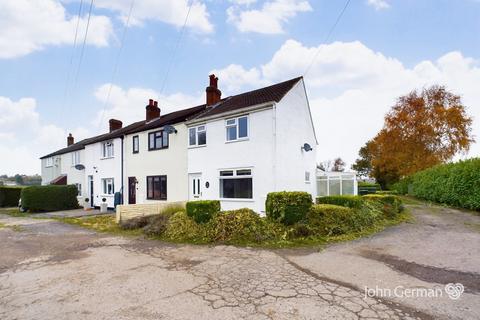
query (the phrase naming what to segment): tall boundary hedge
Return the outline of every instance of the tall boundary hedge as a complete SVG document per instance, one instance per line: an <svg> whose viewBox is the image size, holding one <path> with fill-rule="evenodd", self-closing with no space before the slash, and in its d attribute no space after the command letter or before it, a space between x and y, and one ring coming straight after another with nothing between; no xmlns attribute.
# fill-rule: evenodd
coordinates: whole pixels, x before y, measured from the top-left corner
<svg viewBox="0 0 480 320"><path fill-rule="evenodd" d="M74 209L79 207L77 199L78 190L75 185L49 185L45 186L33 186L22 189L21 198L22 207L32 212L51 211Z"/></svg>
<svg viewBox="0 0 480 320"><path fill-rule="evenodd" d="M22 188L18 187L5 187L1 186L0 189L0 207L17 207L20 197Z"/></svg>
<svg viewBox="0 0 480 320"><path fill-rule="evenodd" d="M417 173L402 180L393 187L398 193L412 195L423 199L463 208L475 210L480 210L480 158L473 158L468 160L452 163L439 165Z"/></svg>

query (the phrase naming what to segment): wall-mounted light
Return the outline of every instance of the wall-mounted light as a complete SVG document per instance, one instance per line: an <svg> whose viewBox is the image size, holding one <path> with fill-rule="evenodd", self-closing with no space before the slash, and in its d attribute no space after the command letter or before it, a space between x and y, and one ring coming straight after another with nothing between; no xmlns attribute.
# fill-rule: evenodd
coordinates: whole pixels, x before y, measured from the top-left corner
<svg viewBox="0 0 480 320"><path fill-rule="evenodd" d="M304 144L301 148L301 150L304 150L305 152L312 151L313 149L308 143L304 143Z"/></svg>

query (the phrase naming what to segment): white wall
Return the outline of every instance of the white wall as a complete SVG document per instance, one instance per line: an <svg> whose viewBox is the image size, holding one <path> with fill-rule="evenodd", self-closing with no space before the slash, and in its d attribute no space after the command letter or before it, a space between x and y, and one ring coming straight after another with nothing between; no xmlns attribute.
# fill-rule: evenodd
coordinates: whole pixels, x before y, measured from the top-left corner
<svg viewBox="0 0 480 320"><path fill-rule="evenodd" d="M185 124L181 123L172 125L176 128L177 132L169 135L169 147L164 149L148 151L148 134L162 129L158 128L147 131L130 134L125 137L125 162L124 183L125 187L124 198L124 203L128 205L128 177L135 177L138 181L136 193L136 203L139 204L166 201L164 200L147 200L146 176L167 175L167 202L188 200L187 155L187 130ZM133 153L133 136L139 135L139 153Z"/></svg>
<svg viewBox="0 0 480 320"><path fill-rule="evenodd" d="M91 144L85 146L84 157L85 160L83 164L85 165L84 175L84 190L86 197L90 197L89 182L89 175L93 176L94 185L93 194L94 206L99 206L102 201L102 198L106 198L109 207L114 208L114 195L105 195L103 192L102 179L107 178L114 178L114 188L115 192L119 192L122 186L121 175L121 138L117 138L112 140L114 144L114 156L111 158L102 159L102 142Z"/></svg>
<svg viewBox="0 0 480 320"><path fill-rule="evenodd" d="M249 140L234 142L226 142L225 117L206 123L206 130L207 142L206 146L188 148L188 173L202 173L202 199L214 200L220 198L219 170L223 169L251 168L253 176L253 200L238 199L221 201L222 210L228 210L248 207L260 213L264 210L264 203L268 192L272 191L273 181L273 137L272 133L273 127L273 114L271 108L266 110L239 114L240 115L249 114ZM206 181L210 184L209 189L205 187Z"/></svg>
<svg viewBox="0 0 480 320"><path fill-rule="evenodd" d="M316 196L316 161L317 143L315 137L303 80L297 83L284 97L275 107L276 121L276 149L275 153L276 165L276 173L275 190L280 191L305 191L311 193L313 198ZM314 150L306 152L300 148L307 142ZM310 183L305 183L305 173L307 170L310 174Z"/></svg>

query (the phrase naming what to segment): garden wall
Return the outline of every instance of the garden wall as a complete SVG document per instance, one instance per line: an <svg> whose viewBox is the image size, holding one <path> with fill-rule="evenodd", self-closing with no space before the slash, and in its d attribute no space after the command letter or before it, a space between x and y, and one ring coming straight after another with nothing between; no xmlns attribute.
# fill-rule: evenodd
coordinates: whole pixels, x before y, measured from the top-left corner
<svg viewBox="0 0 480 320"><path fill-rule="evenodd" d="M141 216L146 216L151 215L158 214L165 208L173 205L177 206L179 205L185 207L186 201L179 201L177 202L165 202L142 204L118 205L116 208L116 222L124 221L133 218Z"/></svg>

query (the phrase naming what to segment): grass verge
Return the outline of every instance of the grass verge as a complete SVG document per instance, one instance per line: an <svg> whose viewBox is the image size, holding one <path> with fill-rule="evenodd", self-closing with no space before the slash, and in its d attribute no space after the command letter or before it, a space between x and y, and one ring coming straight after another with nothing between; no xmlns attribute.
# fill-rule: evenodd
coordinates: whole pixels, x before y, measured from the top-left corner
<svg viewBox="0 0 480 320"><path fill-rule="evenodd" d="M18 208L14 207L12 208L0 208L0 214L5 214L14 217L27 217L31 216L29 213L25 212L20 212Z"/></svg>
<svg viewBox="0 0 480 320"><path fill-rule="evenodd" d="M111 215L96 215L98 216L93 216L77 218L55 218L55 220L65 223L78 226L97 231L97 232L106 233L123 236L137 236L142 235L141 229L129 230L122 230L119 226L115 221L115 217Z"/></svg>

